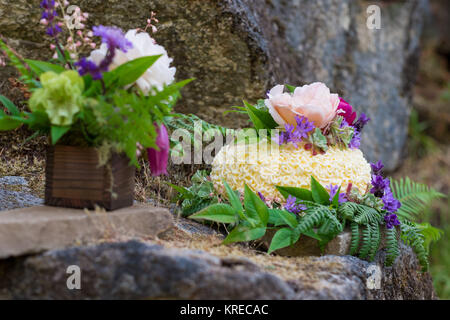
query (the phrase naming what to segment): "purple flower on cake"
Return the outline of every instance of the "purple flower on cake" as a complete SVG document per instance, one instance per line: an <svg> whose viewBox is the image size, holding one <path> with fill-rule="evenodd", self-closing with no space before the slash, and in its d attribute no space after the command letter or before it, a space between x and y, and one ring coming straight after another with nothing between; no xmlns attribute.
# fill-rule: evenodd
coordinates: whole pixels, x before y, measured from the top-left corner
<svg viewBox="0 0 450 320"><path fill-rule="evenodd" d="M360 117L358 119L353 125L356 131L361 132L364 127L370 120L364 113L361 113Z"/></svg>
<svg viewBox="0 0 450 320"><path fill-rule="evenodd" d="M304 139L308 138L309 133L315 128L313 123L308 121L307 117L299 116L295 117L296 122L296 126L289 124L285 124L285 132L279 133L278 138L278 142L280 145L286 143L291 143L297 148L299 147L298 143L301 143Z"/></svg>
<svg viewBox="0 0 450 320"><path fill-rule="evenodd" d="M296 205L296 198L290 195L289 195L287 199L286 200L286 204L284 205L284 209L289 212L296 214L298 214L302 211L306 210L307 208L307 207L301 204Z"/></svg>
<svg viewBox="0 0 450 320"><path fill-rule="evenodd" d="M264 202L266 202L266 200L264 196L261 192L258 192L258 195L260 199Z"/></svg>
<svg viewBox="0 0 450 320"><path fill-rule="evenodd" d="M383 176L379 175L373 175L372 178L372 182L371 180L372 187L370 191L373 194L377 197L381 198L384 194L386 187L388 187L390 183L390 182L388 178L384 179Z"/></svg>
<svg viewBox="0 0 450 320"><path fill-rule="evenodd" d="M389 229L391 229L395 226L401 225L400 224L400 220L399 222L398 218L396 214L388 214L384 216L384 219L386 223L386 227Z"/></svg>
<svg viewBox="0 0 450 320"><path fill-rule="evenodd" d="M389 184L385 189L384 194L382 198L384 205L383 209L389 212L390 213L392 213L396 212L401 206L401 202L394 198L394 197L391 190Z"/></svg>
<svg viewBox="0 0 450 320"><path fill-rule="evenodd" d="M348 146L352 149L358 149L360 147L360 143L361 141L360 132L359 132L355 130L352 138Z"/></svg>
<svg viewBox="0 0 450 320"><path fill-rule="evenodd" d="M329 195L330 195L329 201L332 202L334 197L336 194L340 186L331 184L330 185L326 187L329 191ZM345 193L341 193L339 194L338 203L340 204L348 201Z"/></svg>
<svg viewBox="0 0 450 320"><path fill-rule="evenodd" d="M383 163L379 160L379 161L375 163L371 163L370 165L372 169L374 174L377 175L381 174L384 167Z"/></svg>

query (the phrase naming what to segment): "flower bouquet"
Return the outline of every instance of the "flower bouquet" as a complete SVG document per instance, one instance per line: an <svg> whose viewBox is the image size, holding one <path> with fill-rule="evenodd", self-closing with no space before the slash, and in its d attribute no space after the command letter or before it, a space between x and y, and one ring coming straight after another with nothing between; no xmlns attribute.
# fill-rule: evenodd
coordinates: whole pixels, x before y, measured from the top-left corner
<svg viewBox="0 0 450 320"><path fill-rule="evenodd" d="M49 62L24 59L0 38L0 48L21 74L21 80L31 94L27 104L29 110L22 111L4 96L0 96L0 101L6 109L0 109L0 130L13 130L23 125L27 126L38 135L48 135L51 145L47 151L45 204L81 208L92 208L97 205L110 210L132 205L133 201L135 166L138 166L138 157L146 150L153 175L159 175L166 172L169 149L168 133L163 123L164 118L172 115L172 108L180 94L179 90L190 80L174 83L175 68L170 66L172 61L164 48L156 43L146 30L156 31L154 14L148 19L146 28L130 30L124 35L118 27L94 26L90 31L84 24L89 15L77 8L75 12L78 18L75 26L67 15L68 1L43 0L40 5L43 10L41 24L45 26L47 36L53 41L50 47L54 52L53 60ZM102 39L98 50L95 39Z"/></svg>
<svg viewBox="0 0 450 320"><path fill-rule="evenodd" d="M268 98L252 105L244 101L245 107L234 107L234 111L248 115L254 127L234 135L234 139L218 151L212 163L211 171L199 171L192 177L192 187L172 186L177 192L183 213L193 219L225 224L229 232L223 243L250 241L262 242L270 234L269 254L313 238L321 249L346 230L351 233L351 242L347 254L356 255L363 259L373 260L377 252L384 247L387 251L385 263L391 266L400 252L399 240L413 247L423 268L427 268L428 245L440 237L440 231L427 224L419 224L414 218L430 204L433 199L443 195L425 186L406 179L395 181L383 176L381 161L370 165L359 148L361 132L370 119L364 113L358 117L350 104L329 90L322 82L299 87L278 85L268 92Z"/></svg>

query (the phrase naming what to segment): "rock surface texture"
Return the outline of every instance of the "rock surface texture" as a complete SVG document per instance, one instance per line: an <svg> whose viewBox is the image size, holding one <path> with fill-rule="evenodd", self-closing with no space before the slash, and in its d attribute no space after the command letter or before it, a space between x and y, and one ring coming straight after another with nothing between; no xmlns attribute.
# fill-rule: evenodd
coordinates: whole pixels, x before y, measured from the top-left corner
<svg viewBox="0 0 450 320"><path fill-rule="evenodd" d="M381 159L390 170L399 163L406 137L412 86L415 77L418 60L419 41L428 0L396 1L377 1L381 9L381 29L368 29L367 24L367 8L374 2L362 0L269 0L265 1L257 0L135 0L125 1L84 0L72 2L91 14L90 24L118 25L124 29L142 27L150 10L157 11L160 22L159 31L155 36L158 42L166 47L178 70L177 79L196 78L183 92L183 99L178 106L180 111L196 113L212 121L237 126L236 117L223 116L222 111L229 106L242 103L242 98L255 103L275 83L303 84L316 81L323 81L334 91L342 95L361 112L366 112L373 120L363 135L363 149L370 160ZM0 30L21 53L32 56L50 57L40 33L38 1L19 0L12 2L8 0L0 0ZM3 69L0 74L1 80L11 69ZM0 90L7 93L6 83Z"/></svg>
<svg viewBox="0 0 450 320"><path fill-rule="evenodd" d="M122 237L155 237L173 226L173 218L167 209L144 205L135 205L135 206L110 212L94 211L88 211L56 207L40 206L0 212L0 259L38 253L48 250L64 248L78 244L95 243L106 239Z"/></svg>
<svg viewBox="0 0 450 320"><path fill-rule="evenodd" d="M383 267L384 254L380 251L374 264L369 263L350 256L329 256L297 259L298 272L296 278L284 279L267 271L245 258L221 258L199 250L175 249L133 241L119 243L106 243L94 246L78 247L57 251L52 251L39 255L0 262L0 289L8 298L19 299L180 299L434 299L435 295L429 275L420 273L416 258L409 248L402 247L402 253L394 267L390 268ZM78 265L81 270L81 290L68 290L66 285L67 277L66 269L70 265Z"/></svg>
<svg viewBox="0 0 450 320"><path fill-rule="evenodd" d="M43 204L43 199L35 196L32 192L28 186L28 181L24 177L14 176L5 176L0 178L0 211L4 210L8 210L18 208L34 206Z"/></svg>

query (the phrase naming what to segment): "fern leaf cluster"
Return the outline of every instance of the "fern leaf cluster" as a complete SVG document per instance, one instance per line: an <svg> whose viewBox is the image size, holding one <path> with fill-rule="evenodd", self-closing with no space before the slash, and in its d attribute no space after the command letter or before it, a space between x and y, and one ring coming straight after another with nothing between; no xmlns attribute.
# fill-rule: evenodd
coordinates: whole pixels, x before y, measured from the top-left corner
<svg viewBox="0 0 450 320"><path fill-rule="evenodd" d="M407 176L406 178L398 180L391 180L391 186L394 197L400 201L402 205L397 212L397 214L401 221L406 220L414 220L420 218L435 199L445 197L445 195L425 185L411 181Z"/></svg>

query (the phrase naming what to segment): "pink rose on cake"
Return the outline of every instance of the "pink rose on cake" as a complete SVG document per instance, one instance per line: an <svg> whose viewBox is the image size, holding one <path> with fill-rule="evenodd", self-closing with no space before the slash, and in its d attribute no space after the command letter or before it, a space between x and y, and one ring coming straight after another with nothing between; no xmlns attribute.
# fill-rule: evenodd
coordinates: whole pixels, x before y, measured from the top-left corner
<svg viewBox="0 0 450 320"><path fill-rule="evenodd" d="M271 115L277 123L281 126L288 124L296 126L297 124L295 116L304 116L318 128L324 128L335 118L340 101L339 96L330 92L329 88L324 84L320 82L310 84L295 88L293 95L284 91L284 85L278 85L271 89L265 102Z"/></svg>

